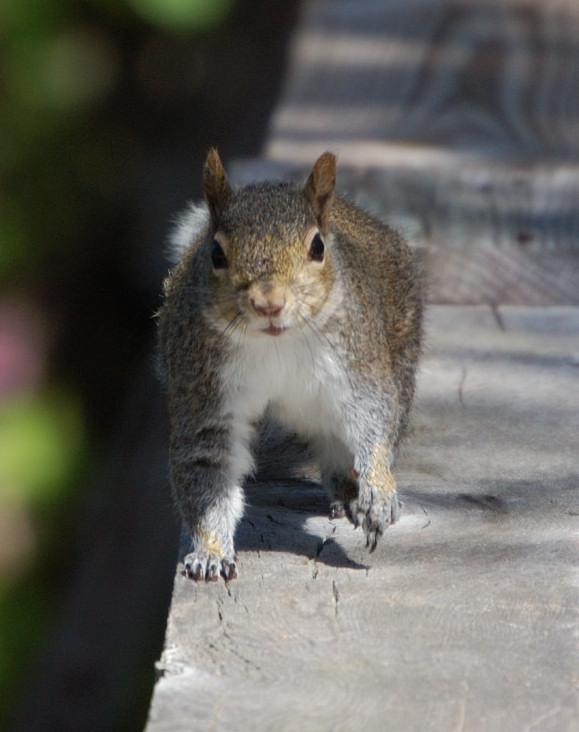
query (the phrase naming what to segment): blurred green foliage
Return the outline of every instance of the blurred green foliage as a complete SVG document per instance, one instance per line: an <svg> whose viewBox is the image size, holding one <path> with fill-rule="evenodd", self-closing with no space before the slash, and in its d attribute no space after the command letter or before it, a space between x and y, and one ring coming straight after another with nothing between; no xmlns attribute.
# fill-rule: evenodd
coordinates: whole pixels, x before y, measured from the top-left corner
<svg viewBox="0 0 579 732"><path fill-rule="evenodd" d="M0 307L15 296L36 308L46 339L28 349L24 330L20 350L13 343L19 320L10 325L11 311L8 307L4 331L0 322L0 525L14 529L0 537L0 723L27 659L33 654L54 607L54 578L66 552L70 505L95 461L93 403L104 413L115 405L124 383L123 361L136 355L130 335L135 319L144 313L134 307L131 288L118 272L124 265L119 244L127 230L133 180L140 148L134 125L140 113L125 95L136 77L134 49L143 38L182 39L219 25L233 8L232 0L15 0L1 0L0 5ZM117 333L107 326L107 317L118 320ZM39 378L24 378L29 371L39 374Z"/></svg>
<svg viewBox="0 0 579 732"><path fill-rule="evenodd" d="M31 398L4 400L0 403L0 502L3 506L20 507L31 502L38 508L60 498L68 482L70 472L78 467L83 447L83 425L79 409L69 393L42 392Z"/></svg>
<svg viewBox="0 0 579 732"><path fill-rule="evenodd" d="M56 528L46 519L59 517L58 508L65 504L73 487L75 475L82 465L84 429L79 409L69 393L44 391L29 397L0 401L0 510L3 515L3 559L4 581L0 585L0 688L10 689L14 666L23 645L35 636L52 603L43 583L35 580L35 570L47 567L38 554L48 550Z"/></svg>
<svg viewBox="0 0 579 732"><path fill-rule="evenodd" d="M232 0L186 0L128 0L131 7L142 17L151 22L174 32L179 33L203 30L213 27L225 18L231 9L232 5Z"/></svg>

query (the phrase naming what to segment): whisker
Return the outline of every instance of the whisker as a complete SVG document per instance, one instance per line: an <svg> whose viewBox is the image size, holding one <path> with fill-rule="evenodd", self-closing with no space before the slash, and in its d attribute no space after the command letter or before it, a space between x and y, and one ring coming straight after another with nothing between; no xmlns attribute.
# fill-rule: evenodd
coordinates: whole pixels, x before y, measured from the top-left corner
<svg viewBox="0 0 579 732"><path fill-rule="evenodd" d="M231 335L233 332L239 329L240 322L243 318L241 313L237 313L227 324L223 330L223 334L227 336Z"/></svg>
<svg viewBox="0 0 579 732"><path fill-rule="evenodd" d="M242 342L247 330L247 323L241 313L238 313L232 320L229 325L229 331L236 336L234 343L233 362L239 365Z"/></svg>
<svg viewBox="0 0 579 732"><path fill-rule="evenodd" d="M310 328L316 337L320 337L316 331L310 324L307 317L299 312L299 316L304 325ZM305 341L311 357L312 359L312 363L315 363L315 359L313 350L309 341L306 337Z"/></svg>

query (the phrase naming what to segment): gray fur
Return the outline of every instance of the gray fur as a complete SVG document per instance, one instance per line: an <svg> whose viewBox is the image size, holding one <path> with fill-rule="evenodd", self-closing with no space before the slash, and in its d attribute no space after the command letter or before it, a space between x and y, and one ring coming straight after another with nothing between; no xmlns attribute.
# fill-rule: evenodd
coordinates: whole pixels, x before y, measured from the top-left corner
<svg viewBox="0 0 579 732"><path fill-rule="evenodd" d="M226 579L237 577L233 534L243 511L242 480L254 468L251 448L254 426L267 408L285 424L309 440L320 463L323 483L330 497L332 517L346 516L363 529L371 551L388 525L398 518L399 504L391 469L398 446L407 430L422 335L423 286L415 255L399 234L334 193L335 159L328 152L317 160L306 185L270 183L232 189L215 150L209 152L204 172L205 209L190 208L171 239L184 256L165 284L165 301L159 315L159 349L166 380L171 427L170 444L172 481L177 501L193 540L192 552L186 559L187 572L195 579L216 580L221 572ZM319 261L319 237L324 243L323 261Z"/></svg>

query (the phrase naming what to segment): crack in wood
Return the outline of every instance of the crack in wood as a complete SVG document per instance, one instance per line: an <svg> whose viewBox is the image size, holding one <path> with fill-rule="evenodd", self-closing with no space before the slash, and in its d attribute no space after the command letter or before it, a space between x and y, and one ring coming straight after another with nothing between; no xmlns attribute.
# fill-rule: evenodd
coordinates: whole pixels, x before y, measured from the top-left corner
<svg viewBox="0 0 579 732"><path fill-rule="evenodd" d="M491 302L490 308L493 316L498 326L502 332L506 332L506 327L498 306L497 304Z"/></svg>
<svg viewBox="0 0 579 732"><path fill-rule="evenodd" d="M458 388L458 392L459 402L462 408L466 410L466 405L464 401L464 394L463 390L467 375L467 369L463 365L462 370L461 377Z"/></svg>
<svg viewBox="0 0 579 732"><path fill-rule="evenodd" d="M248 667L252 668L257 671L261 673L261 668L259 664L252 660L248 658L238 650L234 640L230 634L224 629L223 629L222 633L224 638L229 644L229 652L236 658Z"/></svg>
<svg viewBox="0 0 579 732"><path fill-rule="evenodd" d="M334 615L336 621L338 618L339 606L340 594L336 583L334 579L332 582L332 590L334 602Z"/></svg>

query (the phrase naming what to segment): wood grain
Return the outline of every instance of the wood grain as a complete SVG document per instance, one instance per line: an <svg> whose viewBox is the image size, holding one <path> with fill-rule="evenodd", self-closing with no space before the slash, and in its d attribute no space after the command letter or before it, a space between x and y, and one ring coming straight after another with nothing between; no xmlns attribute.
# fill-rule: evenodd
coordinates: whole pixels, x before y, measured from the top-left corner
<svg viewBox="0 0 579 732"><path fill-rule="evenodd" d="M280 163L306 166L327 147L338 153L344 188L404 230L408 227L415 243L431 250L431 297L434 302L549 304L578 304L579 300L579 60L579 4L572 2L531 0L428 2L326 0L306 3L301 27L295 36L286 85L272 119L266 157Z"/></svg>
<svg viewBox="0 0 579 732"><path fill-rule="evenodd" d="M571 0L478 0L458 0L431 2L423 0L327 0L306 3L301 29L295 36L286 85L272 122L270 150L285 142L299 140L341 143L349 141L374 140L431 146L524 161L555 159L565 161L579 153L579 6Z"/></svg>

